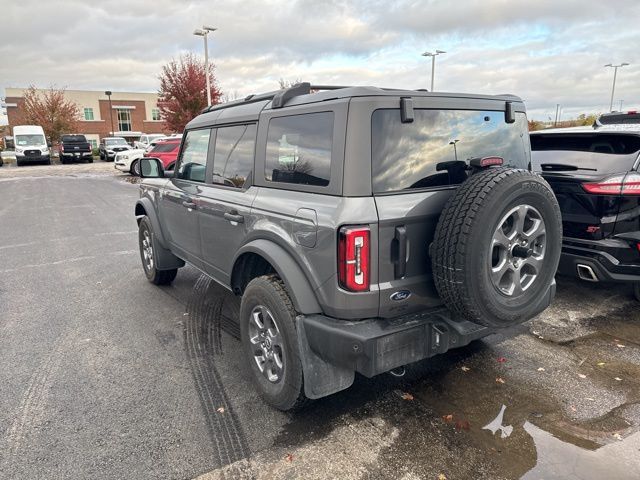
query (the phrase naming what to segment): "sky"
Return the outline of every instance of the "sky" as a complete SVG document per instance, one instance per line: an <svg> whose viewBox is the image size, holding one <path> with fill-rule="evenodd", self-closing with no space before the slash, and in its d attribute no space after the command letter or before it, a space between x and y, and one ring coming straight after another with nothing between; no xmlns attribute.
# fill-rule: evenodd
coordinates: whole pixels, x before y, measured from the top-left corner
<svg viewBox="0 0 640 480"><path fill-rule="evenodd" d="M207 24L219 29L209 36L209 57L214 64L217 82L229 99L276 89L279 79L308 81L319 84L368 85L414 89L430 87L431 61L420 54L437 49L447 51L436 59L435 90L489 94L512 93L524 98L530 119L547 120L555 116L557 103L561 105L561 118L608 111L614 70L603 66L609 63L630 63L618 71L613 108L640 109L640 63L637 52L640 45L640 2L636 0L426 0L418 1L258 0L196 1L174 0L0 0L0 98L6 87L49 87L122 91L157 91L161 66L187 52L203 55L203 39L193 35L193 30Z"/></svg>

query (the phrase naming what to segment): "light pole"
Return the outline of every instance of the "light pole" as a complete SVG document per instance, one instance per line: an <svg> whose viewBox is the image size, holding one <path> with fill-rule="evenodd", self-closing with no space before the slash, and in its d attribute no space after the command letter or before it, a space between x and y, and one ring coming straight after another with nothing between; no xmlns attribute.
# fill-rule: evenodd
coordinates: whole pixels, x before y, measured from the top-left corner
<svg viewBox="0 0 640 480"><path fill-rule="evenodd" d="M109 106L110 119L111 127L111 136L114 136L115 132L114 129L112 111L113 111L112 107L111 98L112 92L110 91L105 91L105 95L107 95L108 96Z"/></svg>
<svg viewBox="0 0 640 480"><path fill-rule="evenodd" d="M422 56L427 57L431 57L432 61L431 78L431 90L433 93L434 89L434 85L435 65L435 57L438 55L446 53L446 52L441 50L437 50L434 52L426 52L422 53Z"/></svg>
<svg viewBox="0 0 640 480"><path fill-rule="evenodd" d="M616 80L617 76L617 69L629 65L629 63L623 63L625 62L622 63L617 65L611 64L606 64L605 67L610 67L614 68L614 73L612 89L611 95L610 106L610 110L612 113L613 109L613 101L614 97Z"/></svg>
<svg viewBox="0 0 640 480"><path fill-rule="evenodd" d="M619 111L622 112L623 98L622 100L621 98L620 103Z"/></svg>
<svg viewBox="0 0 640 480"><path fill-rule="evenodd" d="M207 105L211 107L211 94L210 79L208 61L208 34L217 30L217 28L212 27L203 25L202 29L198 29L194 30L193 34L197 36L202 36L204 41L205 67L207 98Z"/></svg>
<svg viewBox="0 0 640 480"><path fill-rule="evenodd" d="M454 140L449 142L449 145L453 145L454 153L454 157L455 161L458 161L457 152L457 147L456 145L459 141L459 139L454 139Z"/></svg>

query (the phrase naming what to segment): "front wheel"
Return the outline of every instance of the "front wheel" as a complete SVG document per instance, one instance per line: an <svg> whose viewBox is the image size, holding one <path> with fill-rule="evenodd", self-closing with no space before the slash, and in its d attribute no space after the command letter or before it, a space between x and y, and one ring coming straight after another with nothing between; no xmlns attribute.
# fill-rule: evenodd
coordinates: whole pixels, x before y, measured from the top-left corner
<svg viewBox="0 0 640 480"><path fill-rule="evenodd" d="M162 270L158 270L156 264L156 255L153 239L153 232L150 220L146 216L141 219L139 226L139 244L140 254L145 274L148 280L156 285L170 285L177 275L177 269Z"/></svg>
<svg viewBox="0 0 640 480"><path fill-rule="evenodd" d="M281 279L274 275L267 275L253 279L248 285L242 297L240 312L240 320L241 338L246 360L249 364L256 385L261 395L268 404L282 411L286 411L300 408L307 400L304 394L302 364L300 358L295 324L296 314L291 300Z"/></svg>
<svg viewBox="0 0 640 480"><path fill-rule="evenodd" d="M134 176L140 176L139 160L134 160L130 167L130 174Z"/></svg>

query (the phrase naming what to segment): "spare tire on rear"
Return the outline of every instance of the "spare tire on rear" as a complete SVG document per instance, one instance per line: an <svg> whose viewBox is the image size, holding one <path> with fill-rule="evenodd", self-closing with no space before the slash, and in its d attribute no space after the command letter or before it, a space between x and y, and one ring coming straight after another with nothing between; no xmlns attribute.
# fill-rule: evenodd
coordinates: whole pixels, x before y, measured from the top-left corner
<svg viewBox="0 0 640 480"><path fill-rule="evenodd" d="M506 168L491 168L473 175L460 186L445 206L438 223L432 247L432 265L436 289L444 303L456 317L490 327L507 327L530 319L540 311L540 305L552 284L560 258L562 239L561 213L555 195L543 178L529 171Z"/></svg>

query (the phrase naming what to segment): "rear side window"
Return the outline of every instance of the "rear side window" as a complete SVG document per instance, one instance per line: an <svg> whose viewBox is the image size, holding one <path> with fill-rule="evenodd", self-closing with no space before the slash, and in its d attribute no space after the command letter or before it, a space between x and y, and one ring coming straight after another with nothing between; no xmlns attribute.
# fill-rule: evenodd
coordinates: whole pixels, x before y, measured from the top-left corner
<svg viewBox="0 0 640 480"><path fill-rule="evenodd" d="M292 116L272 118L269 123L265 169L266 181L318 186L327 186L330 181L332 143L334 116L333 111Z"/></svg>
<svg viewBox="0 0 640 480"><path fill-rule="evenodd" d="M187 132L183 145L180 162L176 175L177 178L199 182L204 182L209 142L211 132L210 128L201 130L194 130Z"/></svg>
<svg viewBox="0 0 640 480"><path fill-rule="evenodd" d="M253 169L256 132L256 124L217 128L214 162L213 183L227 186L240 188L244 187Z"/></svg>
<svg viewBox="0 0 640 480"><path fill-rule="evenodd" d="M170 142L172 143L159 143L150 150L150 153L166 153L171 152L178 148L179 144L180 143L174 142Z"/></svg>
<svg viewBox="0 0 640 480"><path fill-rule="evenodd" d="M419 109L414 111L414 122L402 124L399 109L380 109L372 114L372 182L374 194L424 188L449 186L459 184L467 178L467 167L469 159L477 157L498 156L504 158L504 164L512 167L527 169L529 165L527 124L525 114L516 111L516 123L509 124L505 122L503 111L444 110Z"/></svg>

